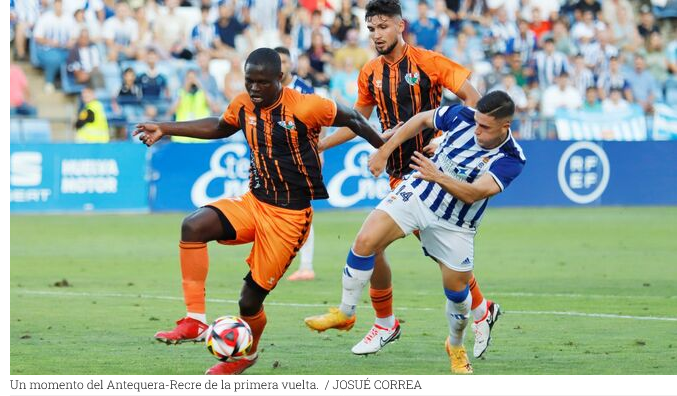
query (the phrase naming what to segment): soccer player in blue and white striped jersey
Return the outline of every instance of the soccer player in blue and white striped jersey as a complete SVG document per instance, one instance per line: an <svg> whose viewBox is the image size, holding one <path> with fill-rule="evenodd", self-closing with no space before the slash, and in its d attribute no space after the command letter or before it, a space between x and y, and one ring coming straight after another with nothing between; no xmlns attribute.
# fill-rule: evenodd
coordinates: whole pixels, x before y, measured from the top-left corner
<svg viewBox="0 0 677 396"><path fill-rule="evenodd" d="M471 307L471 296L468 283L472 276L474 261L474 236L490 197L503 191L520 174L525 163L525 157L518 143L513 139L509 127L513 117L515 105L508 94L502 91L494 91L482 97L477 104L477 109L462 106L442 107L415 115L395 131L389 141L373 155L369 162L370 170L374 175L379 175L385 167L388 156L397 147L424 128L434 128L444 131L442 140L431 159L418 152L414 153L411 166L414 170L396 190L385 198L366 219L349 253L344 271L342 304L356 305L369 278L362 273L370 268L368 261L394 241L418 230L424 253L434 259L440 266L446 298L446 315L449 325L449 337L445 343L451 362L451 371L455 373L472 373L472 368L463 345L463 338ZM353 352L360 349L359 343L353 348Z"/></svg>

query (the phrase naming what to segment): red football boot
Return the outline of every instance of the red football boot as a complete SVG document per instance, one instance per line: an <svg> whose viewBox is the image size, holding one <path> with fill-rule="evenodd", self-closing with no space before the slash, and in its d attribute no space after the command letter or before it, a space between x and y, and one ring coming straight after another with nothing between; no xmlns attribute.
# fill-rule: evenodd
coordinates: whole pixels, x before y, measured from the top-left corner
<svg viewBox="0 0 677 396"><path fill-rule="evenodd" d="M208 327L208 325L198 320L189 317L185 317L176 322L177 324L176 328L170 331L161 331L155 334L155 340L169 344L176 344L190 341L195 342L204 341Z"/></svg>

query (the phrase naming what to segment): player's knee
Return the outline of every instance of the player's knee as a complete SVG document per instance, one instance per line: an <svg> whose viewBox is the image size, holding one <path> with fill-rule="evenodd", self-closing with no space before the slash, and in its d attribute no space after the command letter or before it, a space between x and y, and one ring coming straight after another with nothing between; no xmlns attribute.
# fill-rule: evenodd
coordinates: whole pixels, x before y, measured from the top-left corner
<svg viewBox="0 0 677 396"><path fill-rule="evenodd" d="M353 252L358 255L363 256L368 256L374 254L376 251L376 240L377 239L367 233L359 233L354 242L353 248Z"/></svg>
<svg viewBox="0 0 677 396"><path fill-rule="evenodd" d="M185 218L182 223L181 228L181 240L188 242L207 242L202 234L203 227L200 225L200 221L191 215Z"/></svg>

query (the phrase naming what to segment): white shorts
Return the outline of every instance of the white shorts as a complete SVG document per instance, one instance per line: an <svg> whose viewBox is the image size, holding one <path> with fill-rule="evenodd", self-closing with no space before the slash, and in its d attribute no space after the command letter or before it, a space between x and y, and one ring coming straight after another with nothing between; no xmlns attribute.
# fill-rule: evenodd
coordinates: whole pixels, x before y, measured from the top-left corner
<svg viewBox="0 0 677 396"><path fill-rule="evenodd" d="M386 212L403 231L406 236L419 229L422 247L425 255L436 259L450 269L461 272L471 271L474 267L474 231L464 229L438 217L430 209L424 205L416 193L407 185L402 185L394 192L389 193L387 197L380 202L376 209Z"/></svg>

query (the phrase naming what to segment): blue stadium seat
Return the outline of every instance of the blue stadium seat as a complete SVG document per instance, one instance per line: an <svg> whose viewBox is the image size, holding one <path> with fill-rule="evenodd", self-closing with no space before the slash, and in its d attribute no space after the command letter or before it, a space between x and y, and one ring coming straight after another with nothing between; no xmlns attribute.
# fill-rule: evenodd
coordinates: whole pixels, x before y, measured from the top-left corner
<svg viewBox="0 0 677 396"><path fill-rule="evenodd" d="M64 93L69 94L79 94L85 87L85 85L77 83L72 75L68 73L67 66L65 63L61 65L60 73L62 85L62 89Z"/></svg>
<svg viewBox="0 0 677 396"><path fill-rule="evenodd" d="M10 143L51 143L51 126L48 120L34 118L12 117L10 120Z"/></svg>

